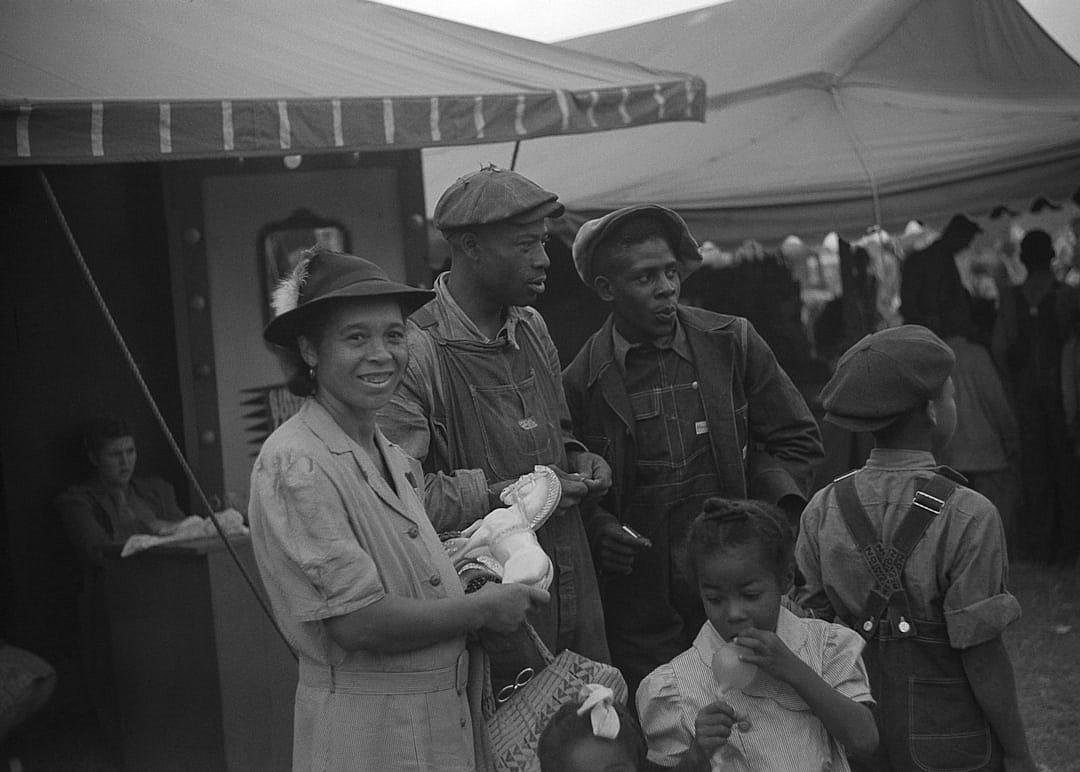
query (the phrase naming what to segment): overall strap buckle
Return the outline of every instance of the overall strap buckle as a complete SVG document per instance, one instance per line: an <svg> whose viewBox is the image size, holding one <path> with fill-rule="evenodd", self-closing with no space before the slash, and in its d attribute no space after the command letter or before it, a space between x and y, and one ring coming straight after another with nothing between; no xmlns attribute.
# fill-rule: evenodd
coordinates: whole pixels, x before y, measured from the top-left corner
<svg viewBox="0 0 1080 772"><path fill-rule="evenodd" d="M945 501L930 494L923 490L916 490L913 500L912 505L923 509L935 515L940 514L944 507Z"/></svg>
<svg viewBox="0 0 1080 772"><path fill-rule="evenodd" d="M903 567L931 521L944 510L947 501L957 487L957 482L942 474L934 474L931 478L918 484L911 503L896 529L891 543L886 546L856 492L853 475L846 475L834 483L842 517L860 552L874 582L854 627L868 641L879 632L883 619L887 618L894 633L901 637L910 637L917 634L910 609L910 604L903 582Z"/></svg>

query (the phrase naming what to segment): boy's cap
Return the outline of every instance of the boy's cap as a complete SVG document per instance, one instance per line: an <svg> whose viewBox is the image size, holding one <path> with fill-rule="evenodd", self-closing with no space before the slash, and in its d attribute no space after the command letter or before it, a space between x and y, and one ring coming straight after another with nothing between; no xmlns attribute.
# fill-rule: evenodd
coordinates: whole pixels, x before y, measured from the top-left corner
<svg viewBox="0 0 1080 772"><path fill-rule="evenodd" d="M937 395L954 368L955 356L950 347L929 329L918 325L905 325L873 333L865 337L845 352L839 361L836 371L821 392L821 400L826 411L825 420L850 431L875 431L885 427L908 412L921 406Z"/></svg>
<svg viewBox="0 0 1080 772"><path fill-rule="evenodd" d="M585 222L577 232L572 249L572 255L575 266L584 283L591 287L593 278L592 264L596 248L607 234L619 224L629 219L640 216L658 217L667 227L670 242L674 245L675 256L679 263L679 274L684 278L698 268L702 260L697 243L683 219L671 209L654 204L627 207L613 211L602 217Z"/></svg>
<svg viewBox="0 0 1080 772"><path fill-rule="evenodd" d="M451 231L468 227L506 221L522 224L548 217L554 218L563 215L564 206L558 202L558 196L516 172L489 165L477 171L459 178L442 194L435 207L433 217L434 226L442 231Z"/></svg>

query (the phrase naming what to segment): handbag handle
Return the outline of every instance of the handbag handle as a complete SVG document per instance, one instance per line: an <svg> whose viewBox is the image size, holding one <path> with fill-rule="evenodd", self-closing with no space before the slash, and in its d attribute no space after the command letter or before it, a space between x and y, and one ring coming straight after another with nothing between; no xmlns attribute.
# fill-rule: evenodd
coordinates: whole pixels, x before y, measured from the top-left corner
<svg viewBox="0 0 1080 772"><path fill-rule="evenodd" d="M527 620L523 626L535 646L538 652L547 665L551 664L555 658L535 629Z"/></svg>

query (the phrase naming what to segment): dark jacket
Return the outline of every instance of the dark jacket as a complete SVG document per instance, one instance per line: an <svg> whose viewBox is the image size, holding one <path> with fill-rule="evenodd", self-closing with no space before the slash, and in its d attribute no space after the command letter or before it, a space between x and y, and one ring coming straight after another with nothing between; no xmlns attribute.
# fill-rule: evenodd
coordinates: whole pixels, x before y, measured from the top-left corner
<svg viewBox="0 0 1080 772"><path fill-rule="evenodd" d="M938 239L923 250L914 252L906 258L902 267L900 313L905 323L923 325L943 338L955 335L970 336L974 331L972 312L973 300L963 283L954 257L961 249L943 239Z"/></svg>
<svg viewBox="0 0 1080 772"><path fill-rule="evenodd" d="M108 491L98 483L91 482L70 487L56 497L54 504L60 516L66 534L84 562L95 565L101 561L101 547L112 544L123 544L132 533L153 533L149 525L141 522L129 526L130 532L117 533L117 504ZM156 477L133 477L130 484L132 491L149 503L157 520L174 521L182 520L185 516L177 504L173 486L164 480Z"/></svg>
<svg viewBox="0 0 1080 772"><path fill-rule="evenodd" d="M800 393L777 363L773 353L747 319L680 305L677 311L693 355L721 486L735 495L760 499L774 504L789 493L807 498L814 465L824 456L818 427ZM613 357L612 317L587 342L563 374L564 387L577 435L592 451L602 455L612 468L615 482L605 503L611 512L619 513L634 489L636 461L633 420L625 383ZM600 510L585 515L591 539L604 518L614 517Z"/></svg>

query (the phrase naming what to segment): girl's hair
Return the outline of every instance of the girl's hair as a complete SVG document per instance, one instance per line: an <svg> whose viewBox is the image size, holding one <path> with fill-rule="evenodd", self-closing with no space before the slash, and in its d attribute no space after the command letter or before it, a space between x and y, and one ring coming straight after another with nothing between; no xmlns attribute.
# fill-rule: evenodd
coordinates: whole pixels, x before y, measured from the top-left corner
<svg viewBox="0 0 1080 772"><path fill-rule="evenodd" d="M793 565L794 535L785 515L777 508L762 501L727 499L712 497L705 501L702 512L691 524L687 538L688 567L691 580L697 585L701 561L722 552L734 549L757 549L761 559L768 563L778 579L783 579Z"/></svg>
<svg viewBox="0 0 1080 772"><path fill-rule="evenodd" d="M613 706L619 716L620 730L615 740L594 736L589 712L579 716L577 712L581 705L581 700L574 700L561 706L545 728L539 740L537 751L541 772L562 772L569 764L569 752L578 741L588 738L601 742L623 747L633 759L636 769L641 770L645 768L646 752L646 743L640 726L625 706L615 703Z"/></svg>

